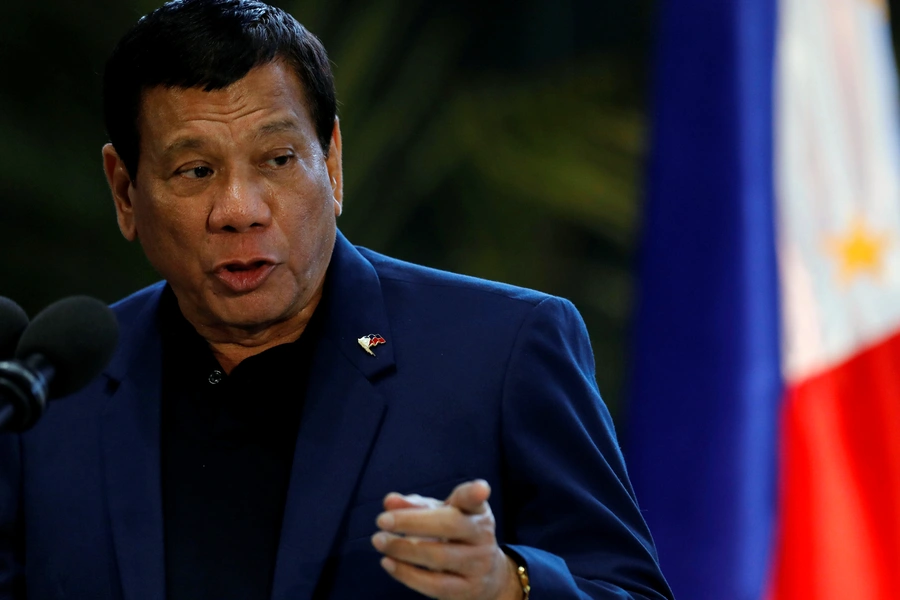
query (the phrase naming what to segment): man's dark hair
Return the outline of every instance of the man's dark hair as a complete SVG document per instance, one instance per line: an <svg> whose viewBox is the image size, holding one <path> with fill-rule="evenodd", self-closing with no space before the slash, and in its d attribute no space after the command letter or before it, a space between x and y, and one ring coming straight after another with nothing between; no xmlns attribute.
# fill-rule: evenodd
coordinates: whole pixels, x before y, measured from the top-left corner
<svg viewBox="0 0 900 600"><path fill-rule="evenodd" d="M280 59L293 69L302 84L307 107L323 152L328 155L336 110L334 83L329 61L321 42L285 11L254 0L173 0L143 17L118 43L106 65L103 83L104 120L109 138L134 181L137 175L140 141L138 123L141 99L144 91L158 86L185 88L201 88L207 91L222 89L241 79L253 68Z"/></svg>

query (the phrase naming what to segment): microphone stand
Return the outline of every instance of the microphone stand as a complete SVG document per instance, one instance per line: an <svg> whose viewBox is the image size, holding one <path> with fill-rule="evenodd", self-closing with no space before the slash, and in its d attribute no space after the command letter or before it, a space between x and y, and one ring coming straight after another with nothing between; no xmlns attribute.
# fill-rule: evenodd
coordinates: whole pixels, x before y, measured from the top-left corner
<svg viewBox="0 0 900 600"><path fill-rule="evenodd" d="M34 354L23 360L0 361L0 431L24 431L30 428L44 412L48 398L49 384L55 372L53 367L41 354Z"/></svg>

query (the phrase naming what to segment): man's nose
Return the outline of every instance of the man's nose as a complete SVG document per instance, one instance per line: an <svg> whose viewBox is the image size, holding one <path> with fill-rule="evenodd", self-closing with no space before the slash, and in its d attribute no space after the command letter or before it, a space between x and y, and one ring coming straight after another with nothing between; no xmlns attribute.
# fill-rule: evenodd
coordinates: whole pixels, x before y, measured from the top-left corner
<svg viewBox="0 0 900 600"><path fill-rule="evenodd" d="M209 227L214 232L246 232L256 228L264 228L270 225L272 220L271 209L267 201L265 184L250 178L234 176L228 178L226 184L217 194L211 211L209 215Z"/></svg>

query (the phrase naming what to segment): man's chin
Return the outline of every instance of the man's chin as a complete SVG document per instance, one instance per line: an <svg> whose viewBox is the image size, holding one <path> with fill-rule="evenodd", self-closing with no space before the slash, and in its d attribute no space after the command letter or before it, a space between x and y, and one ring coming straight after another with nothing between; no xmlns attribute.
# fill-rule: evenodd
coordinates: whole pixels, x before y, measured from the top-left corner
<svg viewBox="0 0 900 600"><path fill-rule="evenodd" d="M257 303L252 302L229 302L227 306L215 312L214 316L220 325L224 327L244 330L251 333L267 329L281 322L289 320L291 315L285 310L279 310L271 304L261 306Z"/></svg>
<svg viewBox="0 0 900 600"><path fill-rule="evenodd" d="M301 297L301 289L277 276L269 279L266 284L248 293L236 293L225 291L214 285L202 290L200 294L186 296L194 301L188 301L189 307L180 302L182 311L198 330L207 329L207 336L221 339L233 336L256 335L270 328L274 328L273 334L279 337L285 335L290 336L291 323L296 321L298 329L302 329L304 321L300 316L303 309L310 301Z"/></svg>

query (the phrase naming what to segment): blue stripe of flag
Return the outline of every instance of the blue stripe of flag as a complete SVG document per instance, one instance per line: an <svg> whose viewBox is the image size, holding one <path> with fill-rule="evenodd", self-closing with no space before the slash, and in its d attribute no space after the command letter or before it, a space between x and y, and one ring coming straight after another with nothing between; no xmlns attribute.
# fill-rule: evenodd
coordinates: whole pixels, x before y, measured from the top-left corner
<svg viewBox="0 0 900 600"><path fill-rule="evenodd" d="M761 600L768 572L775 503L777 417L783 389L780 372L778 295L773 216L773 78L777 1L773 0L664 0L660 5L651 151L640 269L628 455L632 479L660 553L662 567L677 597L694 600Z"/></svg>

